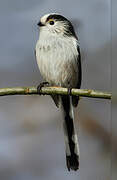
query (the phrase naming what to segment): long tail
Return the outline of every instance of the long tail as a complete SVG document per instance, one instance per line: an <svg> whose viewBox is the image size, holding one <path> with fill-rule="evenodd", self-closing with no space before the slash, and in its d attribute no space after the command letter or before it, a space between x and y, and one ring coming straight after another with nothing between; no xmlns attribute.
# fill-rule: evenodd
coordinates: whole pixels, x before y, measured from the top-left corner
<svg viewBox="0 0 117 180"><path fill-rule="evenodd" d="M74 121L74 117L72 101L71 97L67 96L63 96L61 97L62 101L62 105L64 118L63 126L64 130L65 143L66 151L66 162L69 172L70 170L71 169L76 171L78 168L79 170L79 150L77 137L77 133L75 131Z"/></svg>

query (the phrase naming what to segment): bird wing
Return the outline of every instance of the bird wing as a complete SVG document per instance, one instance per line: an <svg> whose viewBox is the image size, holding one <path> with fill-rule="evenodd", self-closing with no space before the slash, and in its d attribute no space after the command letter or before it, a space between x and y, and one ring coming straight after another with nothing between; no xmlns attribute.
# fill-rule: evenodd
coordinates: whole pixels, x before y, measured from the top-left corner
<svg viewBox="0 0 117 180"><path fill-rule="evenodd" d="M80 49L79 45L77 45L77 49L78 53L77 61L78 75L78 80L76 88L80 89L82 77L82 73L81 62L81 56ZM79 96L77 97L78 96L72 96L72 103L75 108L78 104L79 98Z"/></svg>

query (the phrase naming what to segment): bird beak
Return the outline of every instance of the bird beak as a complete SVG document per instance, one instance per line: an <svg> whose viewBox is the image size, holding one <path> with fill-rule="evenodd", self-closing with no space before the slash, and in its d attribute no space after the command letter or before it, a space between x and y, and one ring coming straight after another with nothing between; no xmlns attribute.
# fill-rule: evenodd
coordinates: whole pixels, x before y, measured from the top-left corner
<svg viewBox="0 0 117 180"><path fill-rule="evenodd" d="M37 25L41 27L44 26L46 26L41 22L40 21Z"/></svg>

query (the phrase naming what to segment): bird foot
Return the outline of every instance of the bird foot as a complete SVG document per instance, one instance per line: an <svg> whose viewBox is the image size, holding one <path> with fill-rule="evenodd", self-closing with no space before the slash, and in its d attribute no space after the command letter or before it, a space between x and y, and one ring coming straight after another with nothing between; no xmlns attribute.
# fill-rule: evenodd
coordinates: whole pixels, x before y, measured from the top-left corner
<svg viewBox="0 0 117 180"><path fill-rule="evenodd" d="M39 95L41 95L41 91L42 87L44 87L50 84L47 82L43 82L41 83L37 86L37 91Z"/></svg>

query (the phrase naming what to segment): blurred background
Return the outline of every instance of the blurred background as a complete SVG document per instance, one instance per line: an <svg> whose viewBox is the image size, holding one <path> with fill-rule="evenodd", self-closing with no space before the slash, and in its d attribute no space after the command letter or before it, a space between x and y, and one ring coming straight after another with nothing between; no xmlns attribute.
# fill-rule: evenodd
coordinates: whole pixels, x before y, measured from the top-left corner
<svg viewBox="0 0 117 180"><path fill-rule="evenodd" d="M61 113L55 106L53 102L49 96L39 96L34 95L30 96L21 96L1 97L0 100L0 180L46 180L62 179L97 180L110 180L112 167L111 156L111 143L110 138L112 134L111 113L111 104L109 100L94 99L86 98L81 98L78 108L75 111L75 122L77 126L80 148L80 170L76 172L70 171L69 173L66 167ZM23 86L37 86L42 80L36 62L34 54L35 45L39 35L39 30L37 26L37 23L42 15L52 12L56 12L61 14L71 20L79 37L80 41L82 58L82 65L83 73L82 88L99 90L104 91L111 91L111 59L112 55L111 48L111 37L114 40L113 47L117 46L116 31L111 35L111 0L76 0L72 1L64 0L19 0L1 0L0 3L0 82L0 88L6 87ZM113 145L114 149L113 158L115 160L113 166L114 173L113 177L117 176L116 169L117 161L116 157L117 147L117 143L116 132L113 136ZM113 125L114 133L116 131ZM113 111L116 112L116 107ZM116 55L116 48L114 52Z"/></svg>

